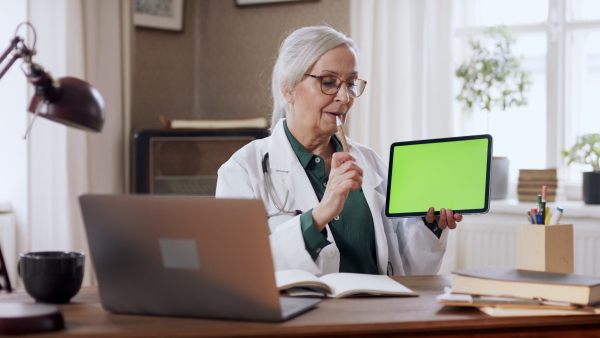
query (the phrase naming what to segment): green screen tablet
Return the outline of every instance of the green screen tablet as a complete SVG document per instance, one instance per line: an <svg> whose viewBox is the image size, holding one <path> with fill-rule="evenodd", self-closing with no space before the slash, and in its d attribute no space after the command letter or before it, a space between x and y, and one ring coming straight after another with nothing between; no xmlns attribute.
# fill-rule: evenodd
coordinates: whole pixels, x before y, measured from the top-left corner
<svg viewBox="0 0 600 338"><path fill-rule="evenodd" d="M463 214L486 213L489 209L489 188L491 171L492 139L491 135L477 135L401 142L391 144L385 214L390 217L425 216L432 205L438 215L441 208L451 209L455 212Z"/></svg>

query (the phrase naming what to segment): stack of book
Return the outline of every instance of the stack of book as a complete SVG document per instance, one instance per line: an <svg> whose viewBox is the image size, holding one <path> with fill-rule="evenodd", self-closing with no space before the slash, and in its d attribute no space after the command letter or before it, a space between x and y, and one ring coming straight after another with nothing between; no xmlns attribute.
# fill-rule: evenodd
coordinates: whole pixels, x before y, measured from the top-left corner
<svg viewBox="0 0 600 338"><path fill-rule="evenodd" d="M475 307L492 316L531 316L554 315L587 315L600 314L600 277L527 270L498 267L479 268L454 272L451 292L438 296L438 303L450 306L468 306Z"/></svg>
<svg viewBox="0 0 600 338"><path fill-rule="evenodd" d="M542 186L547 186L547 202L554 202L555 200L557 185L557 173L556 169L544 169L540 170L528 169L520 169L517 192L519 201L537 201L537 197L542 190Z"/></svg>

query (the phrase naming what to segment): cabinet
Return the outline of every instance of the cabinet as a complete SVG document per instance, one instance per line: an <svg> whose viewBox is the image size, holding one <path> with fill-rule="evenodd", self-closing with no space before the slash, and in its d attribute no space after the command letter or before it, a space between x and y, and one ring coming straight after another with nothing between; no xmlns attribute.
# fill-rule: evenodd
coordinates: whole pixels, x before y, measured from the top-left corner
<svg viewBox="0 0 600 338"><path fill-rule="evenodd" d="M143 129L134 133L132 143L131 183L130 192L135 193L195 195L214 196L216 187L217 173L220 166L225 162L239 149L253 140L268 136L268 131L263 129L210 129L206 130L188 129Z"/></svg>

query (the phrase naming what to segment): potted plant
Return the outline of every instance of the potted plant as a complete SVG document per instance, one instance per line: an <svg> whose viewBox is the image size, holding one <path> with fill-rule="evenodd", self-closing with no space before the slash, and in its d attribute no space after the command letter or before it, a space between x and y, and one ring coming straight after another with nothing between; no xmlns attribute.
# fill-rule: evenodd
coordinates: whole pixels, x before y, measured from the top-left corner
<svg viewBox="0 0 600 338"><path fill-rule="evenodd" d="M568 160L567 165L572 163L587 164L591 165L593 170L590 172L583 172L583 199L586 204L600 204L600 134L585 134L577 138L577 141L568 151L563 149L562 154Z"/></svg>
<svg viewBox="0 0 600 338"><path fill-rule="evenodd" d="M464 112L469 113L479 111L487 113L487 129L489 134L490 113L495 107L504 112L507 108L528 105L526 94L530 88L529 74L521 69L521 58L513 54L512 47L516 40L505 26L495 26L487 29L481 39L470 39L469 44L472 54L455 72L456 76L462 81L462 87L457 99L462 105ZM507 157L493 157L492 162L492 169L490 195L491 199L502 199L507 197L509 162Z"/></svg>

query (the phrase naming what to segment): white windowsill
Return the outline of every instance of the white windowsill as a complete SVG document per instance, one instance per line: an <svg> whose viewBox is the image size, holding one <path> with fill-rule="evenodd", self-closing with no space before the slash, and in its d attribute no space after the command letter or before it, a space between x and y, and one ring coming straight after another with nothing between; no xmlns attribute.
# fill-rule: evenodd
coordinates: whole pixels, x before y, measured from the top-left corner
<svg viewBox="0 0 600 338"><path fill-rule="evenodd" d="M547 204L553 211L558 205L564 209L564 215L568 215L569 218L583 218L600 219L600 205L587 205L582 201L558 201L554 202L550 202ZM516 199L505 199L501 200L490 200L490 209L488 213L493 214L511 214L524 215L526 211L532 208L536 208L537 206L535 202L523 202Z"/></svg>

